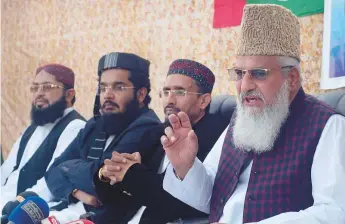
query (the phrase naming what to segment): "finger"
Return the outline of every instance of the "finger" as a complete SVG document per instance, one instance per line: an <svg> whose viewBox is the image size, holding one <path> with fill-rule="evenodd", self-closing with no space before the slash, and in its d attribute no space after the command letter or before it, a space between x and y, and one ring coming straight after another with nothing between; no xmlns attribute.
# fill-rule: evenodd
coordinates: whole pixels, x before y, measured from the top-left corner
<svg viewBox="0 0 345 224"><path fill-rule="evenodd" d="M117 181L117 178L113 176L111 177L110 178L110 185L114 185Z"/></svg>
<svg viewBox="0 0 345 224"><path fill-rule="evenodd" d="M169 138L174 135L173 129L170 127L166 127L164 130L166 136Z"/></svg>
<svg viewBox="0 0 345 224"><path fill-rule="evenodd" d="M115 162L111 160L105 160L104 163L104 169L108 169L110 167L117 167L122 166L120 165L124 163Z"/></svg>
<svg viewBox="0 0 345 224"><path fill-rule="evenodd" d="M169 147L172 143L165 135L163 135L160 140L161 140L161 145L162 143L163 148Z"/></svg>
<svg viewBox="0 0 345 224"><path fill-rule="evenodd" d="M102 169L102 173L103 177L108 178L113 177L111 176L116 176L116 174L120 171L109 171L107 167L105 167Z"/></svg>
<svg viewBox="0 0 345 224"><path fill-rule="evenodd" d="M177 135L176 135L171 127L166 127L164 131L167 138L169 138L171 142L175 142L177 139L178 138Z"/></svg>
<svg viewBox="0 0 345 224"><path fill-rule="evenodd" d="M121 166L106 166L105 168L108 174L109 173L118 172L122 170Z"/></svg>
<svg viewBox="0 0 345 224"><path fill-rule="evenodd" d="M141 154L139 152L136 152L135 154L134 152L134 156L135 160L140 162L141 164Z"/></svg>
<svg viewBox="0 0 345 224"><path fill-rule="evenodd" d="M179 112L177 115L181 123L181 127L186 128L192 128L192 126L189 118L187 114L183 112Z"/></svg>
<svg viewBox="0 0 345 224"><path fill-rule="evenodd" d="M125 158L131 160L135 160L135 158L134 154L124 153L120 154Z"/></svg>
<svg viewBox="0 0 345 224"><path fill-rule="evenodd" d="M181 124L179 118L174 114L172 114L168 116L168 119L170 123L172 128L175 130L179 129L180 127L181 129Z"/></svg>
<svg viewBox="0 0 345 224"><path fill-rule="evenodd" d="M103 170L102 168L102 173L105 171L109 171L109 167L117 167L122 163L116 163L110 160L105 160L104 163Z"/></svg>
<svg viewBox="0 0 345 224"><path fill-rule="evenodd" d="M125 163L127 162L126 158L125 158L120 154L117 152L113 152L112 156L111 161L118 163Z"/></svg>
<svg viewBox="0 0 345 224"><path fill-rule="evenodd" d="M118 164L109 159L105 159L104 162L105 165L115 165Z"/></svg>
<svg viewBox="0 0 345 224"><path fill-rule="evenodd" d="M198 139L194 131L192 130L191 130L188 132L189 148L191 152L192 153L196 156L198 149Z"/></svg>

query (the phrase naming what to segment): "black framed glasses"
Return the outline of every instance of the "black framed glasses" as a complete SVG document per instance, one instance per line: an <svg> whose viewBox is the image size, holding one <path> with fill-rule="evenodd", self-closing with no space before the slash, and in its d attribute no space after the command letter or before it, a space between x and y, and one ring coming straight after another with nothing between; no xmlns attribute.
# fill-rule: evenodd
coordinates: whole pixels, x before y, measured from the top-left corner
<svg viewBox="0 0 345 224"><path fill-rule="evenodd" d="M204 93L194 92L190 92L186 90L182 89L171 89L167 90L164 90L160 91L159 95L161 99L162 98L166 98L170 96L170 94L172 94L176 97L181 97L179 98L185 97L189 94L197 95L201 95Z"/></svg>
<svg viewBox="0 0 345 224"><path fill-rule="evenodd" d="M257 80L265 80L271 71L276 70L287 69L291 69L295 66L282 66L284 67L268 69L262 68L257 68L249 69L247 70L234 67L235 68L228 69L229 74L231 82L232 81L237 81L241 80L244 76L246 74L248 74L253 78Z"/></svg>
<svg viewBox="0 0 345 224"><path fill-rule="evenodd" d="M43 84L32 84L30 87L30 91L31 93L35 93L39 91L40 90L42 90L44 92L49 92L53 90L53 89L62 88L63 90L64 86L59 85L50 83L45 83Z"/></svg>

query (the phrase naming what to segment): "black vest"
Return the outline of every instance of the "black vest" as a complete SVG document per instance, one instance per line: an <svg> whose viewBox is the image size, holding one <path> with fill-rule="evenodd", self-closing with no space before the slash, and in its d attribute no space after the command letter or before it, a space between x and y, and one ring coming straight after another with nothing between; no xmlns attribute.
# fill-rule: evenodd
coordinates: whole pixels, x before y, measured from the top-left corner
<svg viewBox="0 0 345 224"><path fill-rule="evenodd" d="M35 185L39 179L43 177L55 151L56 146L60 136L64 130L70 122L76 119L85 120L79 113L74 110L69 113L63 117L58 122L53 128L45 139L30 159L22 168L19 173L17 188L17 194L18 194ZM18 169L20 162L27 144L32 135L38 126L35 125L30 125L24 133L20 142L19 148L17 156L17 161L16 165L13 170L14 171Z"/></svg>

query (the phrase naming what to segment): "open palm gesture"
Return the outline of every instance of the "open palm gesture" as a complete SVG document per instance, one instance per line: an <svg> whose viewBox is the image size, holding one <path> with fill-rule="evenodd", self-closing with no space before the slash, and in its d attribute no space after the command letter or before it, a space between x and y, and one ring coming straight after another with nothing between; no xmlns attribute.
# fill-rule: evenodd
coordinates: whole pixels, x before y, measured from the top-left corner
<svg viewBox="0 0 345 224"><path fill-rule="evenodd" d="M180 178L184 178L193 164L198 150L198 141L197 137L195 133L192 129L191 123L186 113L180 112L176 115L173 114L168 117L171 127L167 127L165 130L165 135L161 137L161 142L166 153L170 161L176 172Z"/></svg>

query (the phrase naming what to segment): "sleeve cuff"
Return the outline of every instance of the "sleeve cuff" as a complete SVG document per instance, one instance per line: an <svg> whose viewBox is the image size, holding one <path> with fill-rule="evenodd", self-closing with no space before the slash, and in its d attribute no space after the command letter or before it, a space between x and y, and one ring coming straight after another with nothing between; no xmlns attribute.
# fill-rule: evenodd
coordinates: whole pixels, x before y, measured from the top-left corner
<svg viewBox="0 0 345 224"><path fill-rule="evenodd" d="M202 162L197 158L185 177L182 181L177 178L174 173L171 163L168 167L164 178L163 185L164 190L168 192L176 198L193 207L205 213L209 213L209 208L208 206L212 189L205 188L208 176L205 168Z"/></svg>

